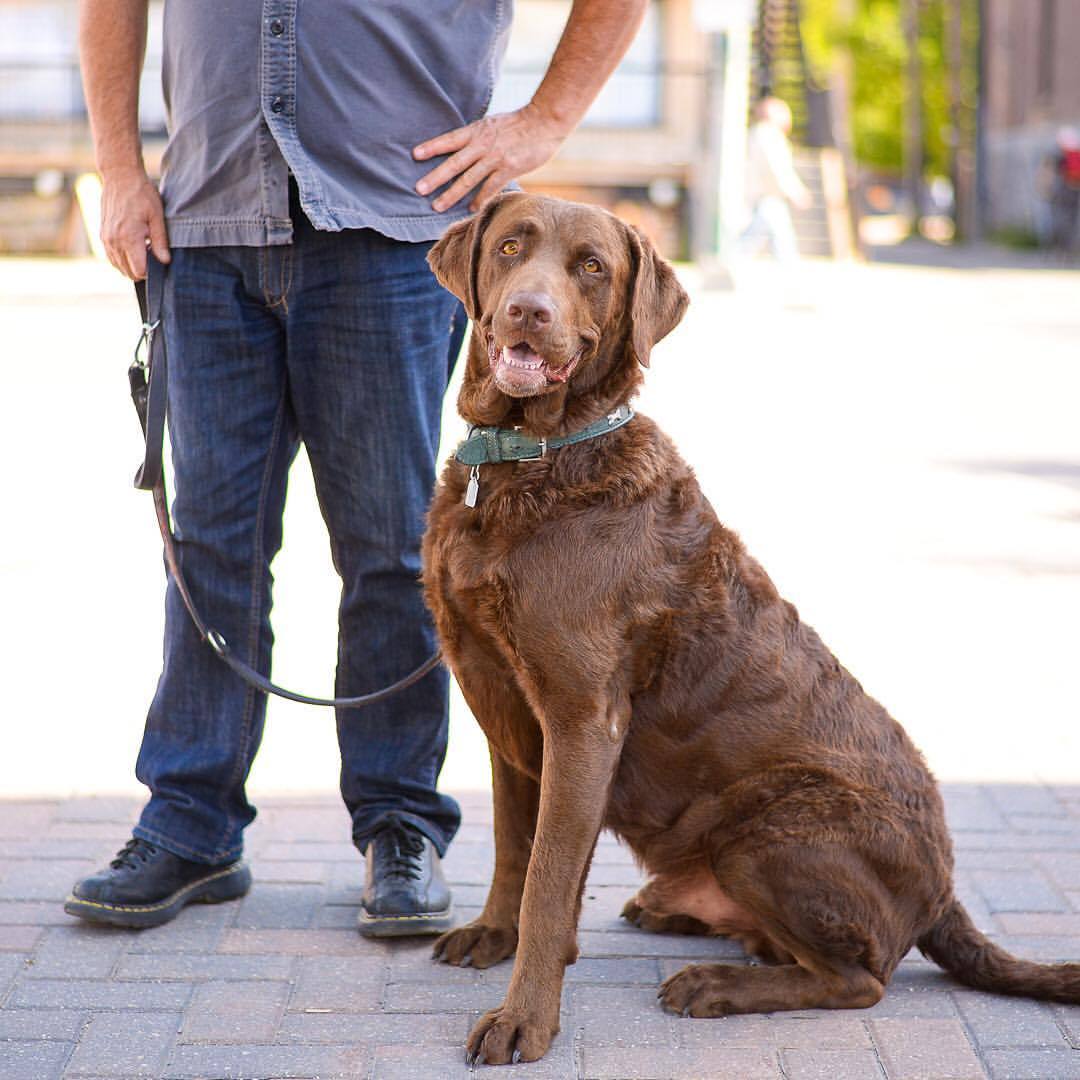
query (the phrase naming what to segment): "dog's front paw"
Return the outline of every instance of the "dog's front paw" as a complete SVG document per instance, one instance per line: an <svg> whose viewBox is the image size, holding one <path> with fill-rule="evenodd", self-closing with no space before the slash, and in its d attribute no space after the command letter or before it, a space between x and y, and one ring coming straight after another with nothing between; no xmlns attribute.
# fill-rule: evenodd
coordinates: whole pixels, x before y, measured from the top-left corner
<svg viewBox="0 0 1080 1080"><path fill-rule="evenodd" d="M503 1064L537 1060L545 1054L559 1029L557 1011L553 1022L546 1021L536 1014L525 1010L513 1010L505 1004L482 1016L469 1035L466 1045L466 1061L470 1064Z"/></svg>
<svg viewBox="0 0 1080 1080"><path fill-rule="evenodd" d="M434 944L433 955L436 960L456 966L472 966L478 968L487 968L512 955L517 947L518 935L514 928L495 926L476 920L463 926L451 930L441 935Z"/></svg>

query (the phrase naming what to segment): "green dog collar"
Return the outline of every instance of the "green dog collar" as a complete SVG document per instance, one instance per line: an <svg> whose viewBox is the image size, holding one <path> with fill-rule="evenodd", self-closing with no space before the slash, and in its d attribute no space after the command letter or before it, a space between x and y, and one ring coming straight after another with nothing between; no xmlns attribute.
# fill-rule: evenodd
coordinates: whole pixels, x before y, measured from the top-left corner
<svg viewBox="0 0 1080 1080"><path fill-rule="evenodd" d="M635 414L629 405L624 404L594 423L567 435L546 439L527 435L517 428L471 427L468 437L458 445L454 455L456 460L471 467L470 478L465 500L467 506L475 506L479 485L479 465L543 458L551 450L592 439L616 430L630 421Z"/></svg>

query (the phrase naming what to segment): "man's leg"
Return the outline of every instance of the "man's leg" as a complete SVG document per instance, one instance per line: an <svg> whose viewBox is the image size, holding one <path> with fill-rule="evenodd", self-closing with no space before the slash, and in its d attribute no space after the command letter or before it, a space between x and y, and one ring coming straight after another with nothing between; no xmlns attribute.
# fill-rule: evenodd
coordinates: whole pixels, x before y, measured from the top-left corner
<svg viewBox="0 0 1080 1080"><path fill-rule="evenodd" d="M448 353L457 301L437 285L424 260L429 245L400 243L367 230L321 235L300 221L296 236L296 262L288 315L288 370L300 430L309 454L337 568L343 579L336 691L343 695L363 694L393 682L420 665L438 646L419 586L419 546L433 484ZM447 675L440 669L388 701L357 710L339 710L337 721L342 760L341 790L353 822L353 837L361 851L388 822L404 822L425 835L442 855L461 820L456 802L435 790L447 740Z"/></svg>
<svg viewBox="0 0 1080 1080"><path fill-rule="evenodd" d="M173 507L178 558L197 608L241 657L268 672L271 647L269 562L279 547L286 475L298 442L287 394L283 324L262 287L268 262L288 260L288 250L236 249L175 249L166 282L163 314L169 365L168 405L176 491ZM262 731L266 697L247 688L201 641L172 581L167 589L164 667L146 724L136 772L152 792L131 841L107 869L77 883L65 909L80 917L127 926L146 926L169 920L190 900L222 900L244 894L251 874L240 860L242 831L255 814L245 798L244 783Z"/></svg>
<svg viewBox="0 0 1080 1080"><path fill-rule="evenodd" d="M276 293L263 293L264 280L276 278L273 268L290 257L288 247L269 249L178 249L168 276L164 312L169 361L169 421L175 477L174 520L178 558L195 603L210 626L220 631L238 655L260 671L269 671L272 636L270 625L270 561L279 549L287 470L297 450L295 423L288 399L282 322L275 309ZM244 783L262 735L266 696L247 687L200 639L173 582L167 591L164 669L149 713L137 765L137 775L152 791L134 834L189 860L218 864L238 858L242 848L242 831L255 815L244 794Z"/></svg>

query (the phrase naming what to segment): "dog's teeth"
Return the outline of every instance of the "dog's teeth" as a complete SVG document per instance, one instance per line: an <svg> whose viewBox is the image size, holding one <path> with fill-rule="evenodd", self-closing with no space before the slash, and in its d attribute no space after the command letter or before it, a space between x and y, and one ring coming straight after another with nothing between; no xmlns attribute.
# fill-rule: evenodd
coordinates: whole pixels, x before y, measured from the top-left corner
<svg viewBox="0 0 1080 1080"><path fill-rule="evenodd" d="M502 360L506 366L521 370L538 370L542 367L544 362L542 357L528 349L525 350L524 355L515 355L516 348L505 347L502 351Z"/></svg>

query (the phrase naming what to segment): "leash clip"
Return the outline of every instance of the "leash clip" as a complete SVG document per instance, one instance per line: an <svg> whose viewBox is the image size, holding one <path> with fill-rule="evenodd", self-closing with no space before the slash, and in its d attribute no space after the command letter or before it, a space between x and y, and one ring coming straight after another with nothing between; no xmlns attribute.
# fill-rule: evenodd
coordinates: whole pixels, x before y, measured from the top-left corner
<svg viewBox="0 0 1080 1080"><path fill-rule="evenodd" d="M160 318L151 322L142 322L141 333L134 352L134 363L145 371L147 367L152 347L153 337L161 322Z"/></svg>

